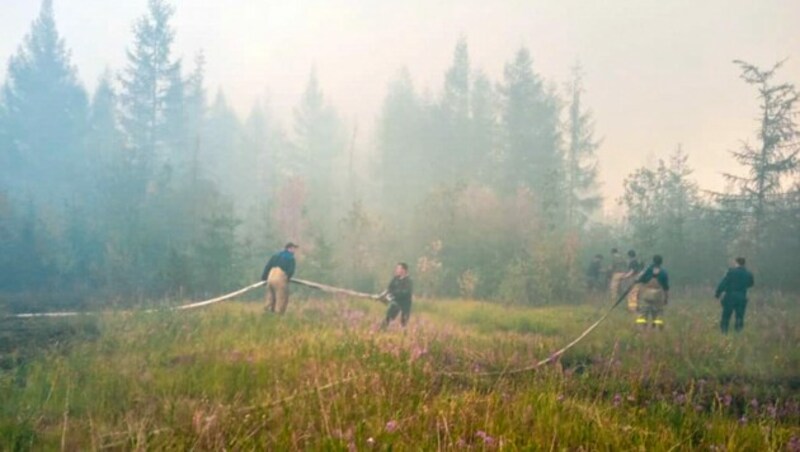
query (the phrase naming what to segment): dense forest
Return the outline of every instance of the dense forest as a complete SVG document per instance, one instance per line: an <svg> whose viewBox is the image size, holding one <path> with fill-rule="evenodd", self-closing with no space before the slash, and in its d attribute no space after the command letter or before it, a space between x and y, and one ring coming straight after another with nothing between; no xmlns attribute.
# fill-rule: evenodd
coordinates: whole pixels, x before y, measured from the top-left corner
<svg viewBox="0 0 800 452"><path fill-rule="evenodd" d="M742 167L723 193L707 191L693 180L690 155L703 149L681 149L679 136L671 143L653 143L663 157L627 175L622 198L603 200L596 151L603 141L584 98L583 70L576 64L570 80L547 80L536 71L535 57L525 48L511 49L502 75L495 80L471 63L467 38L455 42L452 60L438 87L418 87L407 69L398 70L366 140L339 115L323 91L325 75L310 69L306 88L291 117L279 118L259 100L244 118L231 109L223 92L209 93L204 78L204 57L174 54L173 6L166 0L153 0L134 26L124 67L109 69L89 94L71 61L68 43L60 37L50 0L43 1L40 14L8 62L0 98L0 310L139 303L166 298L200 297L233 289L256 279L266 258L289 240L301 244L298 276L361 290L374 290L385 284L394 262L409 261L420 295L465 297L533 304L569 302L585 292L584 272L591 256L614 247L637 250L642 257L662 253L676 286L707 286L721 276L732 256L746 255L760 287L778 290L800 289L800 180L797 163L800 141L796 122L798 92L776 65L765 69L737 60L720 77L740 77L760 101L751 130L741 130L742 145L729 153ZM624 216L604 216L602 204L623 206Z"/></svg>

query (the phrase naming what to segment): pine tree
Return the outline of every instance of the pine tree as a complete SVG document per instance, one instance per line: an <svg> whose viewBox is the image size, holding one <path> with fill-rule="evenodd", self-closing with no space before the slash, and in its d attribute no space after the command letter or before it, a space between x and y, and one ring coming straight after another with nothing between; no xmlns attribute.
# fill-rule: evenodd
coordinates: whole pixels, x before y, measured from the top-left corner
<svg viewBox="0 0 800 452"><path fill-rule="evenodd" d="M597 164L595 153L601 142L594 138L594 122L590 112L583 107L582 98L584 91L580 66L576 66L573 70L573 78L568 87L570 100L567 123L568 144L566 149L565 164L565 180L567 201L566 205L567 223L570 227L582 227L593 213L600 207L601 199L597 192Z"/></svg>
<svg viewBox="0 0 800 452"><path fill-rule="evenodd" d="M169 143L168 127L174 123L180 99L180 62L172 59L171 51L174 35L170 22L175 10L164 0L148 0L148 12L137 21L134 27L134 48L127 52L128 64L120 78L122 85L122 92L120 97L123 115L121 119L122 125L127 137L131 154L131 169L137 177L138 189L143 195L148 183L156 174L167 153L165 148Z"/></svg>
<svg viewBox="0 0 800 452"><path fill-rule="evenodd" d="M561 202L563 195L561 184L563 171L560 144L561 139L558 125L559 107L558 102L554 94L546 89L541 79L533 70L529 51L523 47L517 53L513 61L507 64L504 71L504 82L501 88L502 100L501 123L504 142L501 167L503 180L501 188L508 192L523 188L533 190L544 213L555 222L563 207Z"/></svg>
<svg viewBox="0 0 800 452"><path fill-rule="evenodd" d="M0 94L0 140L5 140L0 161L4 163L0 173L9 185L24 189L30 194L52 199L74 193L75 185L81 183L82 144L86 126L88 104L86 92L77 79L76 71L70 60L70 54L58 32L54 18L52 0L43 0L39 15L32 25L17 53L9 61L7 78ZM47 184L37 183L43 179L47 179Z"/></svg>

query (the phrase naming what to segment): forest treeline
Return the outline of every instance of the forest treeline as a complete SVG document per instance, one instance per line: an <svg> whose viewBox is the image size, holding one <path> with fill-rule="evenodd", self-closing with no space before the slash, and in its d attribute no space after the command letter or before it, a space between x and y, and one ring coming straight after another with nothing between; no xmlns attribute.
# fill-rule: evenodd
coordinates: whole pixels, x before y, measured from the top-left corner
<svg viewBox="0 0 800 452"><path fill-rule="evenodd" d="M740 61L734 67L760 100L753 130L742 130L742 147L730 153L742 166L741 176L730 175L730 190L713 194L696 185L686 153L672 143L653 143L666 156L655 165L642 167L626 177L621 202L625 217L604 219L595 152L601 144L584 93L580 66L566 83L556 83L539 75L527 48L513 50L501 76L494 80L471 63L466 39L458 41L441 86L433 90L416 86L408 70L398 70L366 139L342 119L320 88L325 75L310 71L306 89L291 117L279 118L260 100L243 119L232 110L221 90L210 96L204 78L204 58L201 53L188 60L174 52L173 7L165 0L151 0L133 27L125 67L107 70L90 94L78 77L67 45L58 33L51 0L44 0L39 15L8 64L0 96L0 295L6 308L126 303L170 297L198 297L235 288L258 277L265 258L289 240L302 244L298 276L370 291L384 284L395 261L409 261L420 294L435 296L461 296L527 303L548 303L577 299L585 289L584 273L590 255L616 247L664 255L676 285L705 285L721 275L730 256L748 255L762 285L786 290L800 287L800 200L797 167L796 91L793 85L775 81L780 65L764 70Z"/></svg>

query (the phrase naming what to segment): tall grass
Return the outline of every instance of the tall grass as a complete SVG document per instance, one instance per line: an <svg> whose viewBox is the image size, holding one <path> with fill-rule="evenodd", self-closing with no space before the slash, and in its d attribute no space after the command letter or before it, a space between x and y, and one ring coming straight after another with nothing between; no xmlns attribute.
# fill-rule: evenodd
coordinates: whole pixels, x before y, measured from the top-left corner
<svg viewBox="0 0 800 452"><path fill-rule="evenodd" d="M5 449L336 449L417 450L422 449L593 450L789 450L800 447L800 331L794 297L754 298L743 334L722 337L716 328L718 307L713 300L677 297L668 307L666 331L637 331L630 314L620 311L555 364L530 373L483 376L479 372L508 370L534 363L572 339L598 315L598 303L533 309L457 300L417 301L408 330L377 331L384 307L369 301L335 299L295 301L284 318L265 314L257 304L227 303L196 312L102 316L91 327L77 328L71 321L39 319L15 326L15 338L42 335L41 330L66 328L74 333L26 348L23 340L5 348L5 356L14 356L0 373L0 444ZM467 372L454 377L444 372Z"/></svg>

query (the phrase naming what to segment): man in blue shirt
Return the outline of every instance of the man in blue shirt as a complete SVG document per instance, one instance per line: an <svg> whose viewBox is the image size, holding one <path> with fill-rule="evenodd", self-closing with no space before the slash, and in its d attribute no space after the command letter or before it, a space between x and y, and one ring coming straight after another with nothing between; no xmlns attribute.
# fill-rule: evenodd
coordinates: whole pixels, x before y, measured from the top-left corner
<svg viewBox="0 0 800 452"><path fill-rule="evenodd" d="M734 263L734 267L730 268L719 284L715 293L715 298L719 299L724 292L721 302L722 308L722 314L720 323L720 327L723 334L728 332L731 315L735 312L735 323L734 327L737 332L742 330L744 323L744 318L747 302L747 292L754 284L754 278L752 273L745 268L745 257L737 257Z"/></svg>
<svg viewBox="0 0 800 452"><path fill-rule="evenodd" d="M662 268L663 258L659 255L655 255L651 264L636 281L641 284L639 291L638 299L639 303L638 308L639 315L636 320L636 324L642 326L646 326L649 318L651 327L663 328L664 324L662 317L664 307L668 303L669 287L669 279L666 270Z"/></svg>
<svg viewBox="0 0 800 452"><path fill-rule="evenodd" d="M266 281L266 309L272 312L276 312L276 303L278 306L278 313L283 314L287 307L289 299L289 280L293 277L296 265L294 253L299 246L289 241L285 246L284 250L272 256L267 263L262 274L262 280Z"/></svg>

